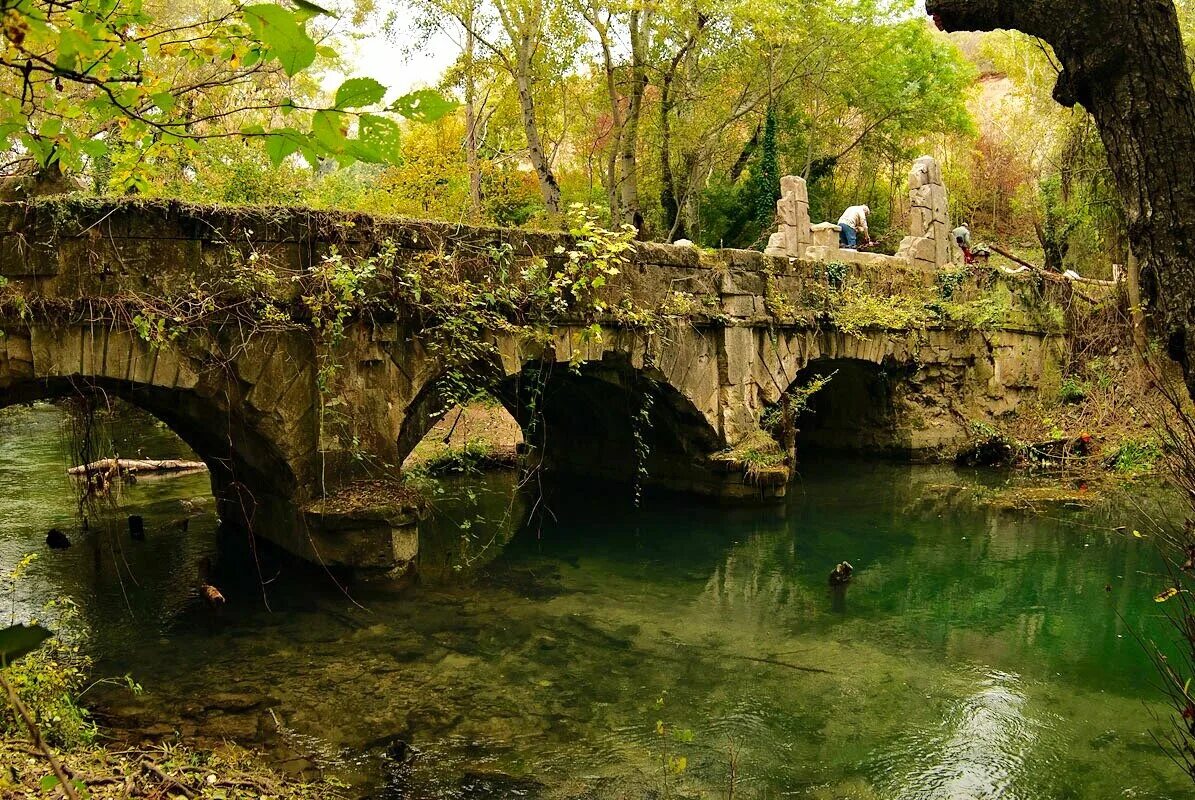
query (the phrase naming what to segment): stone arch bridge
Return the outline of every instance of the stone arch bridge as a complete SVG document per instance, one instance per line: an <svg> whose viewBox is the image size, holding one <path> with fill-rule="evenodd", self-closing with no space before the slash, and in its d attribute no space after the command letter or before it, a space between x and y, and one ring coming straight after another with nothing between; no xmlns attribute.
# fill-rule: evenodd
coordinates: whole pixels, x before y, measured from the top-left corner
<svg viewBox="0 0 1195 800"><path fill-rule="evenodd" d="M417 553L417 518L400 502L374 495L368 503L350 500L363 478L396 474L399 464L444 410L436 387L443 368L429 351L418 323L404 317L350 319L333 355L340 366L333 399L321 397L320 351L309 332L283 324L245 329L233 316L171 333L171 320L129 320L120 299L186 295L188 289L260 256L282 275L300 274L332 252L366 254L383 239L396 243L405 259L505 248L517 262L540 257L554 264L566 236L291 210L226 209L153 202L44 201L0 206L0 407L77 393L100 393L125 399L162 419L208 463L221 515L302 556L330 564L387 571L406 566ZM798 443L834 445L921 457L944 452L965 437L968 422L1015 411L1022 399L1053 380L1062 336L1041 320L1042 299L1030 285L999 280L982 290L970 280L955 287L954 298L994 297L1004 311L998 323L903 329L881 322L841 330L809 298L824 298L846 283L866 280L890 294L937 291L935 264L836 264L744 251L701 252L693 247L641 244L627 269L603 291L611 300L663 312L668 324L649 335L610 318L558 321L548 337L532 344L495 333L495 393L525 426L539 425L531 440L549 471L626 480L637 473L647 487L742 499L783 494L787 468L752 478L734 449L760 429L760 416L811 377L837 372L801 425ZM330 409L351 429L351 439L327 434Z"/></svg>

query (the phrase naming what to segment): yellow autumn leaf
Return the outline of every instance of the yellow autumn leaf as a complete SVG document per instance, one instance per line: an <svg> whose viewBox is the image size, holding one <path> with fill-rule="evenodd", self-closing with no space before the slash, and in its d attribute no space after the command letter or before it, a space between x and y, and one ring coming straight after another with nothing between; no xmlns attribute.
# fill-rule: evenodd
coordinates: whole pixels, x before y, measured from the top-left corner
<svg viewBox="0 0 1195 800"><path fill-rule="evenodd" d="M1133 530L1133 536L1137 538L1144 538L1143 534L1138 530Z"/></svg>

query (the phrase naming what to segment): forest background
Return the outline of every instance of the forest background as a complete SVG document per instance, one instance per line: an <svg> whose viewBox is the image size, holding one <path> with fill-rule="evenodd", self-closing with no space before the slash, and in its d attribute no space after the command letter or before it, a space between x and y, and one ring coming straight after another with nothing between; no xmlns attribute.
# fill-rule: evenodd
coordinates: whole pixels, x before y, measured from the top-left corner
<svg viewBox="0 0 1195 800"><path fill-rule="evenodd" d="M700 4L637 0L357 0L309 23L320 54L319 68L290 74L276 68L202 92L208 110L186 128L203 146L151 146L137 140L61 164L92 192L166 197L203 202L303 205L506 226L561 227L563 212L574 202L592 206L613 225L634 224L644 239L762 249L773 226L780 175L802 175L809 183L812 218L834 222L847 205L868 203L881 247L894 248L907 229L906 171L913 157L929 153L941 160L949 189L952 219L970 224L978 239L999 241L1035 263L1101 278L1128 258L1123 218L1096 130L1086 112L1059 107L1049 95L1058 71L1048 48L1021 33L942 34L913 2L871 0L704 0ZM308 125L335 93L335 77L358 72L363 50L367 66L385 87L426 86L459 104L432 122L406 118L385 157L337 159L334 153L270 147L268 138L241 133ZM6 166L9 172L30 170L39 155L27 148ZM448 64L442 75L413 73L418 64ZM1195 8L1179 2L1185 32L1195 23ZM210 3L215 18L223 4Z"/></svg>

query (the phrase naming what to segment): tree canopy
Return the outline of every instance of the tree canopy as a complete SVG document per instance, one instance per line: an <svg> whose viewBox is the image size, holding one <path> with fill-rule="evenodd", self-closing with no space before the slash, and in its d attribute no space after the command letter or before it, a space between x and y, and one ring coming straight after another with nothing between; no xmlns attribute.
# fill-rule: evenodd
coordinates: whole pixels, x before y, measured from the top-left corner
<svg viewBox="0 0 1195 800"><path fill-rule="evenodd" d="M205 2L182 4L162 0L9 0L0 19L4 53L0 57L0 139L12 165L31 164L41 171L102 172L106 184L120 190L147 189L157 166L217 139L257 140L275 166L296 152L314 166L322 161L388 163L400 158L400 130L395 116L430 120L451 108L436 92L417 92L382 106L387 87L371 77L354 77L344 81L330 98L322 98L307 73L320 59L332 61L337 55L322 24L332 13L309 0L294 0L290 4Z"/></svg>

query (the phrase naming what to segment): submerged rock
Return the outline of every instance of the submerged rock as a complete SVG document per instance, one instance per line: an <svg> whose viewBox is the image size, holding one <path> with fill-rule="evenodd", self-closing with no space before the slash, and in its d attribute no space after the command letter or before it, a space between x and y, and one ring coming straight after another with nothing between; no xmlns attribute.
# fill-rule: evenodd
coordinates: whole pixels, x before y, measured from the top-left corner
<svg viewBox="0 0 1195 800"><path fill-rule="evenodd" d="M519 777L496 771L469 771L463 775L459 784L460 797L464 800L502 800L522 798L533 800L542 796L546 786L533 778Z"/></svg>

